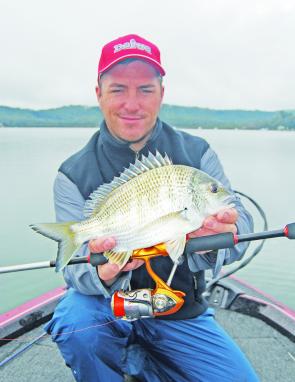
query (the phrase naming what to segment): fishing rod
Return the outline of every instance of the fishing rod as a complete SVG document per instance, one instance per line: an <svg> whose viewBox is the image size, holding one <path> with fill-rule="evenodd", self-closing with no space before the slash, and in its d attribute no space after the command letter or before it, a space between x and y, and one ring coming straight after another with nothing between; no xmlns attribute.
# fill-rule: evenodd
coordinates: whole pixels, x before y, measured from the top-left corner
<svg viewBox="0 0 295 382"><path fill-rule="evenodd" d="M167 314L167 310L163 296L167 298L168 304L174 306L168 308L168 313L178 310L182 305L183 295L181 291L176 291L169 288L169 282L165 283L157 277L154 280L159 284L154 291L154 295L145 296L152 291L147 289L137 290L128 292L124 291L116 291L112 298L112 308L115 316L130 319L148 317L155 315L163 315ZM242 242L254 241L280 237L286 237L289 239L295 239L295 222L286 225L283 229L270 231L264 231L257 233L243 234L239 235L228 232L219 234L194 238L187 241L184 253L189 254L200 251L214 250L231 248ZM48 261L3 267L0 267L0 274L21 271L45 268L55 268L56 260ZM89 254L91 255L72 259L67 265L72 265L84 263L88 263L94 266L100 265L106 263L107 259L101 254ZM148 249L138 250L133 253L132 257L141 256L151 256L161 252L165 255L168 255L163 245L159 245ZM0 362L0 367L3 366L31 347L42 339L46 337L47 333L43 333L23 348L11 356ZM171 299L175 299L175 304L171 304ZM156 277L153 272L152 277ZM157 293L161 296L157 298Z"/></svg>
<svg viewBox="0 0 295 382"><path fill-rule="evenodd" d="M34 345L36 344L47 336L49 335L45 332L43 333L20 349L16 352L10 355L6 358L0 362L0 367L2 367L14 359L21 354L26 351Z"/></svg>
<svg viewBox="0 0 295 382"><path fill-rule="evenodd" d="M242 242L248 242L268 239L280 237L286 237L289 239L295 239L295 222L286 225L283 229L268 231L264 231L256 233L242 234L238 235L230 232L194 238L187 241L184 252L186 254L190 254L197 252L231 248ZM0 274L45 268L55 268L56 264L56 260L49 260L51 261L38 262L0 267ZM92 253L87 256L72 258L67 265L72 265L84 263L88 263L94 266L105 264L108 260L100 253ZM163 247L158 246L158 251L166 251ZM137 250L137 256L141 255L141 250Z"/></svg>
<svg viewBox="0 0 295 382"><path fill-rule="evenodd" d="M137 259L143 260L145 264L146 270L154 282L155 288L144 288L132 290L121 289L114 292L111 301L111 306L114 316L118 317L131 321L142 318L170 315L175 313L180 310L184 303L186 294L180 290L176 290L171 287L171 283L177 268L181 261L180 258L174 262L167 281L164 280L157 275L152 268L150 261L154 258L160 256L169 256L165 243L161 243L151 247L133 250L130 260ZM286 225L283 229L271 231L265 231L257 233L243 234L239 235L229 232L189 239L186 243L184 253L186 255L199 252L231 248L240 243L258 240L262 240L279 237L286 237L290 239L295 239L295 222ZM26 264L0 268L0 274L19 271L52 267L56 267L56 261L46 261L48 262ZM67 265L86 263L96 266L106 263L108 260L100 253L94 254L90 253L88 256L72 258Z"/></svg>

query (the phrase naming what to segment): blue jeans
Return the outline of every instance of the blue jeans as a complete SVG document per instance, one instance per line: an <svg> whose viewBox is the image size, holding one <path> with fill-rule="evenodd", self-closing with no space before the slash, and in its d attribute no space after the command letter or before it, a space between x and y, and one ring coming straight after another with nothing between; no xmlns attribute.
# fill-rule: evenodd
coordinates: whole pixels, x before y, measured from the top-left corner
<svg viewBox="0 0 295 382"><path fill-rule="evenodd" d="M215 322L213 309L209 309L199 317L185 320L163 320L150 318L133 321L115 320L110 307L110 300L100 296L90 296L81 294L71 288L57 307L51 321L46 325L45 329L57 344L66 364L70 367L77 382L123 381L123 373L132 374L141 381L180 382L234 382L257 382L258 378L248 361L238 347L220 326Z"/></svg>

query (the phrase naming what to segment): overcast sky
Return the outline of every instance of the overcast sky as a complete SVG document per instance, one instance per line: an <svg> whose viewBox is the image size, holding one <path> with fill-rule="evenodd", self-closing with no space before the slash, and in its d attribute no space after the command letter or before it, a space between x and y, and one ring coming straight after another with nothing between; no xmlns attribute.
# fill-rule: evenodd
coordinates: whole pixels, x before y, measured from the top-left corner
<svg viewBox="0 0 295 382"><path fill-rule="evenodd" d="M35 108L46 108L72 104L95 105L96 100L94 91L98 59L101 47L107 42L119 36L131 33L139 34L160 46L163 65L167 73L165 80L166 91L164 103L230 109L236 108L272 110L295 109L295 0L285 0L128 0L107 1L97 0L0 0L0 105Z"/></svg>

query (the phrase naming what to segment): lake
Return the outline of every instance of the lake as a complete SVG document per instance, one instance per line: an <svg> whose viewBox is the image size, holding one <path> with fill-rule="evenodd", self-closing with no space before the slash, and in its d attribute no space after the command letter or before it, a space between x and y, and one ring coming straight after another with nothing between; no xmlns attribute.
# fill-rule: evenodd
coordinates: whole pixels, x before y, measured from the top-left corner
<svg viewBox="0 0 295 382"><path fill-rule="evenodd" d="M35 233L29 228L29 224L39 222L53 222L54 218L52 185L58 168L61 162L84 145L96 129L86 128L1 128L0 133L0 163L1 183L0 192L1 208L0 251L0 266L17 264L54 259L56 255L57 243ZM295 156L295 132L281 131L269 131L209 130L197 129L186 131L206 138L212 147L218 154L234 189L241 191L255 199L266 213L270 229L281 229L288 223L295 221L295 178L294 174ZM236 275L273 296L295 310L295 242L284 238L267 240L258 256L244 269L239 271ZM63 285L62 276L55 273L53 268L0 275L0 314L10 309L57 286ZM245 204L254 215L256 231L262 231L262 222L255 209L245 200ZM257 244L250 245L249 255Z"/></svg>

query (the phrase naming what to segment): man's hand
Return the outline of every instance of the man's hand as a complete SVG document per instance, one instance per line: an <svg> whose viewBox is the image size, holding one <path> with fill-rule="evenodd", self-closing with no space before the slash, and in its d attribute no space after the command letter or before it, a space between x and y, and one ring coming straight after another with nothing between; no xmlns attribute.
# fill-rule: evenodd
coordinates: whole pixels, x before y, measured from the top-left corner
<svg viewBox="0 0 295 382"><path fill-rule="evenodd" d="M235 234L237 233L237 229L236 224L238 217L238 211L234 208L226 208L218 212L216 215L208 216L204 221L202 227L195 231L189 234L189 238L193 238L221 233L227 232L231 232Z"/></svg>
<svg viewBox="0 0 295 382"><path fill-rule="evenodd" d="M112 264L108 263L101 265L97 266L97 272L100 278L100 279L104 281L107 286L111 285L116 279L120 272L133 270L141 266L145 262L142 260L134 259L128 263L120 270L116 264ZM88 245L90 252L94 253L98 253L110 250L116 245L114 238L96 238L98 239L90 240Z"/></svg>

